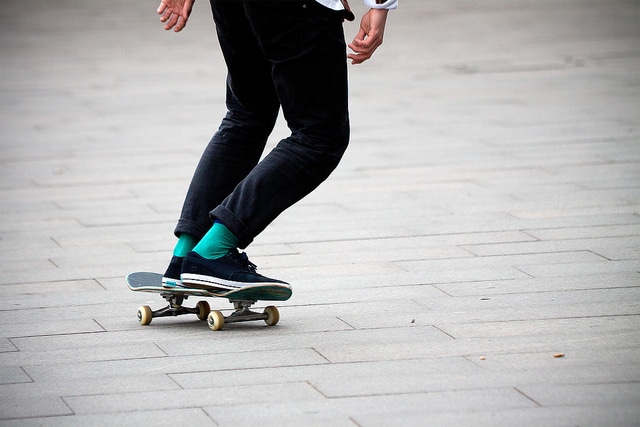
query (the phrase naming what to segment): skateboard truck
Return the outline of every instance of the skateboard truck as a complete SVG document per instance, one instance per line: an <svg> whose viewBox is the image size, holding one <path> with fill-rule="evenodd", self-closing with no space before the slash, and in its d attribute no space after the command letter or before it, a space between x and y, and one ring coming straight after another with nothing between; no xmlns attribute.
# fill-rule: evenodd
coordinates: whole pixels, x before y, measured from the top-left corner
<svg viewBox="0 0 640 427"><path fill-rule="evenodd" d="M205 301L199 301L195 307L186 307L182 305L184 300L188 299L188 295L177 294L168 292L165 292L160 295L169 303L166 307L153 311L147 306L143 306L139 308L137 313L138 321L143 325L148 325L153 318L176 316L187 314L196 314L200 320L206 320L210 310L209 304Z"/></svg>
<svg viewBox="0 0 640 427"><path fill-rule="evenodd" d="M267 306L262 313L253 311L249 308L257 302L254 300L230 300L233 304L235 309L233 313L225 317L221 311L215 310L210 312L207 319L208 326L215 331L222 329L225 323L231 323L260 320L264 320L267 325L271 326L277 324L279 320L279 312L275 306Z"/></svg>

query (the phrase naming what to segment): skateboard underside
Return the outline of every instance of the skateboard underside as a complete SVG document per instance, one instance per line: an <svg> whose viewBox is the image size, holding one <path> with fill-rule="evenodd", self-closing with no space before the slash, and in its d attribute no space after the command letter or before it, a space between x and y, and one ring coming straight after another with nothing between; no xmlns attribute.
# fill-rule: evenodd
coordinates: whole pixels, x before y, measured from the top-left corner
<svg viewBox="0 0 640 427"><path fill-rule="evenodd" d="M167 301L168 305L157 310L153 310L148 306L141 306L137 313L138 321L143 325L149 325L154 318L196 314L199 319L207 322L208 326L215 331L222 329L225 324L232 323L262 320L271 327L279 322L279 310L274 306L267 306L261 313L250 309L258 300L287 300L291 294L291 289L279 286L268 286L256 287L234 291L222 291L218 293L197 289L172 287L167 289L161 285L162 274L147 272L136 272L128 275L126 279L130 289L136 291L158 293ZM207 301L202 300L192 307L188 307L183 304L190 296L226 298L234 305L234 311L229 316L224 316L222 312L217 310L211 310Z"/></svg>

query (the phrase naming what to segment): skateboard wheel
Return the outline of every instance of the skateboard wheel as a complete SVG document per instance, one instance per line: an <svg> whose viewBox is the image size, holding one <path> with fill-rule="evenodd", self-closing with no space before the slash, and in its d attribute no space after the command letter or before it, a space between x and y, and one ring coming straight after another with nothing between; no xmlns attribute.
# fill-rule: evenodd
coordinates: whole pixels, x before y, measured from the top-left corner
<svg viewBox="0 0 640 427"><path fill-rule="evenodd" d="M210 312L211 312L210 306L207 301L202 300L204 301L199 301L195 307L199 310L198 311L197 315L200 320L203 321L207 320Z"/></svg>
<svg viewBox="0 0 640 427"><path fill-rule="evenodd" d="M224 325L225 322L223 314L219 311L215 310L210 312L207 318L207 322L210 329L214 331L217 331L222 329Z"/></svg>
<svg viewBox="0 0 640 427"><path fill-rule="evenodd" d="M278 323L279 319L279 313L278 309L274 306L269 306L264 309L263 313L267 315L267 318L265 319L265 323L270 326L276 325Z"/></svg>
<svg viewBox="0 0 640 427"><path fill-rule="evenodd" d="M152 319L152 311L150 307L148 306L141 306L138 310L137 314L138 320L139 321L141 325L147 325L151 323Z"/></svg>

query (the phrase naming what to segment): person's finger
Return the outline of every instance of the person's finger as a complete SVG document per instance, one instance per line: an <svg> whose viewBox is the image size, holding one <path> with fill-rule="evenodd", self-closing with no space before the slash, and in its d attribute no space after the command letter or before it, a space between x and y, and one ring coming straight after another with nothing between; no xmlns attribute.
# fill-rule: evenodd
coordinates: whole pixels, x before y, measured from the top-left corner
<svg viewBox="0 0 640 427"><path fill-rule="evenodd" d="M361 64L371 58L371 55L365 54L361 54L357 55L351 57L353 66L354 65Z"/></svg>
<svg viewBox="0 0 640 427"><path fill-rule="evenodd" d="M180 17L176 26L174 29L175 32L179 32L186 26L187 20L186 18L182 17Z"/></svg>
<svg viewBox="0 0 640 427"><path fill-rule="evenodd" d="M361 27L356 35L350 45L351 47L351 44L358 45L362 43L365 39L366 35L366 33L362 27Z"/></svg>
<svg viewBox="0 0 640 427"><path fill-rule="evenodd" d="M169 19L164 27L165 30L169 30L173 28L177 24L180 17L178 14L174 13L172 13Z"/></svg>
<svg viewBox="0 0 640 427"><path fill-rule="evenodd" d="M347 56L352 62L350 63L354 64L358 64L362 63L370 58L371 58L372 53L363 51L359 51L361 52L356 52L348 54Z"/></svg>
<svg viewBox="0 0 640 427"><path fill-rule="evenodd" d="M348 45L349 48L354 51L359 52L367 49L369 45L361 41L355 40L349 44Z"/></svg>
<svg viewBox="0 0 640 427"><path fill-rule="evenodd" d="M166 8L163 12L160 18L160 21L164 23L165 22L167 22L170 18L172 14L172 11L168 8Z"/></svg>
<svg viewBox="0 0 640 427"><path fill-rule="evenodd" d="M371 43L368 42L368 40L360 41L354 40L354 42L353 42L348 45L350 49L357 53L369 53L375 50L376 46Z"/></svg>

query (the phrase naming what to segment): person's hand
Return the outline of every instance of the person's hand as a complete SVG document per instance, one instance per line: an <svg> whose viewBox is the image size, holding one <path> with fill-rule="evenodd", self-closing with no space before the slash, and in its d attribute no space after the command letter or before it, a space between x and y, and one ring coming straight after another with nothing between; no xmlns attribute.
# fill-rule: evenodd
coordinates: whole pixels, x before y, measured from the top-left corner
<svg viewBox="0 0 640 427"><path fill-rule="evenodd" d="M389 10L383 9L371 9L362 17L359 31L352 42L348 46L354 52L347 55L352 60L352 64L359 64L369 59L377 48L382 44L387 16Z"/></svg>
<svg viewBox="0 0 640 427"><path fill-rule="evenodd" d="M165 30L169 30L173 28L175 32L181 31L186 25L191 12L195 0L162 0L156 12L161 15L160 20L161 22L166 23L164 27Z"/></svg>

